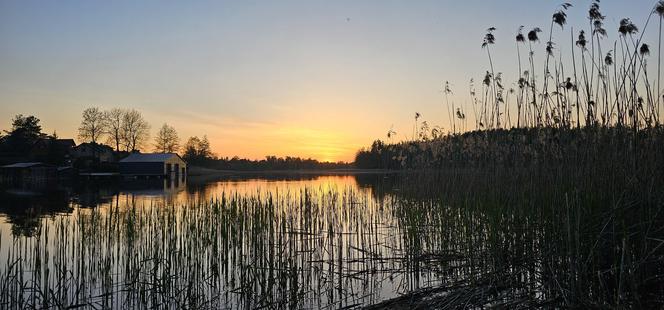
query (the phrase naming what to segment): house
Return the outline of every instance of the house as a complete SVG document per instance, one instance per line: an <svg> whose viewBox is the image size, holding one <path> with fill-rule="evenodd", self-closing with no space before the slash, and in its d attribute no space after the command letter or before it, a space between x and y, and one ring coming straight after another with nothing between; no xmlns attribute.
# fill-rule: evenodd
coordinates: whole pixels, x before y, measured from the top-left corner
<svg viewBox="0 0 664 310"><path fill-rule="evenodd" d="M126 176L148 176L173 177L182 177L186 176L187 170L187 164L180 156L174 153L134 153L119 161L119 170L121 175Z"/></svg>
<svg viewBox="0 0 664 310"><path fill-rule="evenodd" d="M72 157L76 159L92 159L101 163L111 163L116 161L114 151L111 147L106 145L93 143L82 143L72 149Z"/></svg>
<svg viewBox="0 0 664 310"><path fill-rule="evenodd" d="M57 139L50 138L46 139L40 139L35 142L30 151L29 157L33 161L45 162L63 164L69 164L70 162L72 151L76 145L73 139Z"/></svg>
<svg viewBox="0 0 664 310"><path fill-rule="evenodd" d="M75 147L76 147L76 143L75 143L74 139L56 139L55 142L58 147L68 153Z"/></svg>
<svg viewBox="0 0 664 310"><path fill-rule="evenodd" d="M0 180L4 183L18 183L36 181L54 180L57 176L57 167L39 162L23 162L2 166L0 168Z"/></svg>

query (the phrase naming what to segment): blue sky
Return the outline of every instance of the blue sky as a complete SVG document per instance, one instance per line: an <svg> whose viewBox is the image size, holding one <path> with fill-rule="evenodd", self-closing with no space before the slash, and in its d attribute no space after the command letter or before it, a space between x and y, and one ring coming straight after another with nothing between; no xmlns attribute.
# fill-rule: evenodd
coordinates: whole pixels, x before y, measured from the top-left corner
<svg viewBox="0 0 664 310"><path fill-rule="evenodd" d="M444 81L449 80L455 93L453 100L464 106L468 104L468 82L470 78L481 79L488 66L485 51L480 47L486 27L496 26L497 43L492 48L495 68L510 85L517 75L514 36L519 26L543 28L542 41L546 41L551 15L561 1L257 1L0 1L0 128L8 128L11 117L18 113L33 114L41 118L47 131L57 130L61 136L75 136L81 112L86 107L133 107L143 112L155 131L164 121L175 126L183 137L207 134L218 155L258 158L268 155L294 155L334 160L351 160L356 149L384 136L392 124L401 139L412 135L412 114L417 111L430 123L448 127L441 91ZM626 16L642 27L655 1L605 1L601 3L609 35L607 44L612 45L619 20ZM554 39L561 49L569 48L570 28L588 28L586 14L590 1L573 1L564 32L554 29ZM658 19L653 19L644 40L656 47ZM535 58L543 56L542 44L536 47Z"/></svg>

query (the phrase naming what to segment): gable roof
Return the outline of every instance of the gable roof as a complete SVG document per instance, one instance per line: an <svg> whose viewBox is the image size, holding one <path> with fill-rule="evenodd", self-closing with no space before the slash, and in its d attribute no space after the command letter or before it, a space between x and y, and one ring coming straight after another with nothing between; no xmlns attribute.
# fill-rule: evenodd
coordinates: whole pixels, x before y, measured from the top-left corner
<svg viewBox="0 0 664 310"><path fill-rule="evenodd" d="M76 146L74 146L74 149L78 150L85 149L90 149L94 148L96 150L94 151L107 152L113 152L114 150L113 148L107 145L103 144L85 142L80 144Z"/></svg>
<svg viewBox="0 0 664 310"><path fill-rule="evenodd" d="M175 153L134 153L119 161L122 163L125 162L164 162L174 157L178 158L183 161L181 157Z"/></svg>
<svg viewBox="0 0 664 310"><path fill-rule="evenodd" d="M76 145L75 141L72 139L56 139L55 142L59 145L65 147L75 147Z"/></svg>

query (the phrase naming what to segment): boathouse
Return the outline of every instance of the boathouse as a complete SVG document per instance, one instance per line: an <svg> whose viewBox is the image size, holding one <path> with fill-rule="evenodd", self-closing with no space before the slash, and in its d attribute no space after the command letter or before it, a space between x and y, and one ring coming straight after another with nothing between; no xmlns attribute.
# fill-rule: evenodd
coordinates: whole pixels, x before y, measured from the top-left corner
<svg viewBox="0 0 664 310"><path fill-rule="evenodd" d="M0 181L3 183L16 183L40 181L52 180L56 178L57 174L57 167L39 162L25 162L23 163L17 163L0 167Z"/></svg>
<svg viewBox="0 0 664 310"><path fill-rule="evenodd" d="M187 164L180 156L174 153L134 153L119 161L119 171L122 176L136 177L139 176L147 176L177 178L186 176L187 170Z"/></svg>

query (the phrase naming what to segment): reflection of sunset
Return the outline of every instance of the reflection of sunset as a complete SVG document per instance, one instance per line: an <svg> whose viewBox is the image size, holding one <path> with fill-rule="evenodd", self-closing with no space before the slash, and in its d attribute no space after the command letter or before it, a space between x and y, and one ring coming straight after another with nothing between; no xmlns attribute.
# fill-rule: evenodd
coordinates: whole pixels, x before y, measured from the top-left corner
<svg viewBox="0 0 664 310"><path fill-rule="evenodd" d="M282 180L251 179L211 183L206 186L206 195L210 197L220 197L223 193L227 194L249 194L278 192L296 194L301 190L305 188L319 190L326 192L332 190L337 191L341 191L348 188L355 189L359 189L357 182L354 176L319 176L312 179Z"/></svg>
<svg viewBox="0 0 664 310"><path fill-rule="evenodd" d="M258 176L254 178L246 177L239 179L225 179L206 183L201 187L194 187L187 189L186 181L168 184L167 180L156 180L157 182L152 182L153 186L138 190L122 190L116 195L108 195L104 201L98 201L99 206L106 207L118 207L125 210L130 206L144 207L157 206L181 206L193 201L201 202L219 199L233 195L248 196L259 194L264 195L278 194L298 199L304 190L316 191L325 193L332 192L341 192L348 190L370 193L371 189L361 187L358 183L355 176L349 175L300 176L290 179L286 176L273 180ZM87 211L82 209L81 212L89 212ZM149 182L142 180L138 182Z"/></svg>

